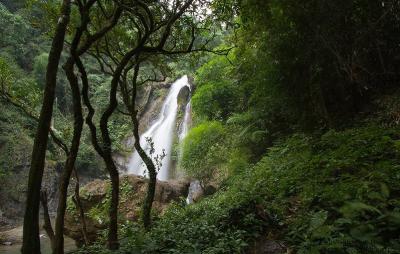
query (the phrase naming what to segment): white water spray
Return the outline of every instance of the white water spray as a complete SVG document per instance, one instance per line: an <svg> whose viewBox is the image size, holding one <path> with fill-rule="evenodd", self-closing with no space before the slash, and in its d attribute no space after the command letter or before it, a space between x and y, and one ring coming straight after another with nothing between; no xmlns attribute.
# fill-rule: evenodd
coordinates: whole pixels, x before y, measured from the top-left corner
<svg viewBox="0 0 400 254"><path fill-rule="evenodd" d="M179 141L181 142L186 136L189 130L191 123L191 101L189 101L186 106L185 109L185 113L181 129L179 135Z"/></svg>
<svg viewBox="0 0 400 254"><path fill-rule="evenodd" d="M146 138L151 138L154 143L154 152L153 156L163 154L163 150L166 155L162 161L162 165L158 173L157 178L160 180L168 180L171 161L171 152L174 133L178 108L178 104L177 100L179 92L182 88L186 86L190 87L187 76L186 75L173 83L163 105L158 119L140 138L140 144L149 156L150 145L146 142ZM147 169L138 153L135 151L129 161L128 166L128 173L131 174L146 176L147 174ZM188 128L183 126L183 128ZM187 130L185 130L186 134Z"/></svg>

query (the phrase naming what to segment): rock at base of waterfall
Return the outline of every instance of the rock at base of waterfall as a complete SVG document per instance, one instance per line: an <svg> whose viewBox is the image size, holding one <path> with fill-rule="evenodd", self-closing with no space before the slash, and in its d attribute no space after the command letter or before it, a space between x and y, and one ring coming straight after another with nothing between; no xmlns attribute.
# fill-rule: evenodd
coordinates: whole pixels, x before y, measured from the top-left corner
<svg viewBox="0 0 400 254"><path fill-rule="evenodd" d="M203 197L212 195L213 194L217 191L217 188L215 186L211 185L207 185L203 190L203 188L199 188L192 194L192 198L193 202L197 202L201 200Z"/></svg>
<svg viewBox="0 0 400 254"><path fill-rule="evenodd" d="M81 189L81 201L83 209L85 210L88 235L90 241L95 241L100 230L107 228L107 212L106 203L111 183L107 180L96 180L89 183ZM137 221L142 208L143 201L147 191L147 187L148 179L139 176L127 175L120 178L120 197L119 210L122 220ZM153 210L158 214L162 214L170 203L186 197L188 193L189 181L158 181L157 184L153 206ZM81 232L81 226L79 217L75 209L68 209L65 220L65 234L75 240L79 246L83 244L83 236ZM104 214L105 217L97 216L93 218L87 215L94 214Z"/></svg>

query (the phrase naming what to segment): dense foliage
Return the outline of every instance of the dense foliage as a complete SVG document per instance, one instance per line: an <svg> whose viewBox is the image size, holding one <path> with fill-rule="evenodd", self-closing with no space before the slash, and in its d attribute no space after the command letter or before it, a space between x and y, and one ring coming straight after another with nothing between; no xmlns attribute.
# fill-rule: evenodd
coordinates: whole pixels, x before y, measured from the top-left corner
<svg viewBox="0 0 400 254"><path fill-rule="evenodd" d="M278 143L256 164L230 178L223 186L219 193L194 205L175 204L157 222L151 232L145 234L135 225L130 225L125 233L126 248L120 253L173 253L240 253L249 248L254 240L263 235L269 235L270 239L279 239L284 241L288 248L295 250L299 253L395 253L400 248L399 231L400 205L398 201L400 167L399 128L383 128L374 124L368 126L354 128L344 131L330 131L321 136L312 137L298 134L292 136ZM83 253L91 253L90 249Z"/></svg>
<svg viewBox="0 0 400 254"><path fill-rule="evenodd" d="M156 33L146 36L148 52L136 55L131 67L115 83L133 79L135 86L115 88L117 110L106 123L114 152L124 153L124 142L133 129L127 112L135 113L136 80L144 87L146 80L168 75L175 78L183 74L190 74L195 78L191 101L193 108L193 126L187 136L175 151L179 168L191 179L199 180L203 190L211 186L219 191L215 194L188 206L184 201L174 204L161 216L156 214L152 229L144 230L139 223L125 222L120 228L122 237L120 253L244 253L252 251L254 244L265 240L281 243L290 253L400 253L400 104L399 99L400 57L400 2L396 0L305 0L214 0L209 8L189 10L195 15L177 20L177 26L169 31L175 39L167 42L165 49L152 48L163 35ZM52 27L56 22L58 1L3 1L0 5L0 72L2 113L0 117L0 182L28 163L43 90ZM131 18L123 17L120 23L82 59L88 73L90 99L96 109L93 121L98 128L102 112L109 105L111 76L138 40L140 28L147 32L151 26L132 24ZM70 140L73 132L72 96L64 72L60 70L57 86L52 129L64 140ZM96 173L102 165L91 144L89 129L85 126L76 165L79 171ZM90 218L106 217L110 199L108 194L103 203L86 213ZM101 238L95 245L80 249L76 253L108 253ZM195 47L203 44L214 49L214 55L202 48L192 55L183 57L185 42ZM47 161L64 161L66 156L51 142ZM92 12L90 31L102 22ZM149 1L152 11L168 9ZM78 13L72 12L72 27L79 23ZM131 12L139 17L150 13L144 9L143 13ZM163 14L153 20L162 24ZM52 26L41 25L37 20L44 20ZM191 42L195 30L198 37ZM132 67L143 63L142 69ZM194 28L196 22L204 26ZM74 209L71 200L69 210Z"/></svg>
<svg viewBox="0 0 400 254"><path fill-rule="evenodd" d="M397 200L397 194L399 190L399 140L398 129L383 129L373 125L368 127L356 128L341 132L331 131L320 137L313 138L302 135L293 136L270 149L268 154L253 168L231 178L218 196L205 200L197 205L186 207L175 207L164 217L151 235L153 239L161 239L156 242L157 252L167 247L166 253L191 253L196 250L202 253L237 253L252 239L266 232L272 232L286 240L288 245L300 253L376 253L386 249L389 254L399 249L398 231L399 227L399 204ZM261 211L268 215L264 217Z"/></svg>
<svg viewBox="0 0 400 254"><path fill-rule="evenodd" d="M0 58L0 77L2 84L2 99L8 96L7 100L2 100L4 104L4 113L0 125L5 131L0 132L4 135L3 143L10 150L17 149L17 144L27 147L31 146L36 123L30 116L38 117L40 108L39 108L44 84L50 38L46 35L51 31L45 31L35 25L36 18L47 15L47 11L51 11L52 4L41 10L37 5L28 6L21 1L22 4L5 3L5 5L0 4L0 19L2 30ZM73 126L70 124L72 119L71 98L70 92L64 72L60 69L56 92L56 98L54 118L54 128L62 140L69 140L72 135ZM85 175L97 174L97 170L102 167L90 143L90 136L87 129L84 129L85 134L77 162L77 168ZM122 140L130 133L130 127L126 123L126 117L117 114L112 120L113 124L110 132L115 144L115 150L123 152ZM108 79L97 71L89 77L93 81L95 88L93 92L93 99L99 107L104 107L108 101ZM5 161L0 159L2 165L6 172L11 172L14 167L27 164L20 159ZM62 151L54 144L50 144L49 151L49 159L56 160L64 160ZM5 129L11 129L15 131L21 130L27 133L26 141L13 138L11 132ZM98 68L92 59L87 59L90 67L95 70ZM16 118L23 122L21 127L15 128ZM23 156L28 159L30 155L29 150ZM34 16L27 16L28 11L34 12ZM15 13L11 12L14 6L19 10ZM6 140L14 141L5 144ZM15 104L9 103L10 98ZM10 7L9 11L6 7Z"/></svg>
<svg viewBox="0 0 400 254"><path fill-rule="evenodd" d="M215 177L217 169L225 162L227 156L226 143L227 134L222 125L218 122L207 122L197 126L191 130L188 136L185 140L182 148L183 152L181 160L181 165L185 170L186 174L194 179L199 179L201 183L204 187L209 181Z"/></svg>
<svg viewBox="0 0 400 254"><path fill-rule="evenodd" d="M197 204L187 206L177 205L164 215L146 239L133 235L133 245L149 253L237 253L248 249L252 242L264 235L283 241L288 248L300 253L395 253L399 250L398 228L398 167L399 157L397 128L382 128L390 117L390 126L398 125L398 106L389 102L398 100L398 93L388 100L384 95L397 89L399 58L398 37L389 35L390 31L399 31L399 4L395 1L349 1L332 3L328 1L249 1L216 1L216 12L223 17L232 13L228 6L239 6L239 15L233 19L239 27L222 39L223 43L237 45L228 56L214 56L197 70L195 77L196 90L192 98L195 126L184 141L182 166L190 175L199 179L206 178L208 183L218 182L217 176L224 175L225 179L218 194ZM378 102L391 103L378 113L379 123L353 121L381 109L375 102L378 97ZM215 121L220 121L219 128L227 130L222 141ZM140 242L151 243L149 248Z"/></svg>

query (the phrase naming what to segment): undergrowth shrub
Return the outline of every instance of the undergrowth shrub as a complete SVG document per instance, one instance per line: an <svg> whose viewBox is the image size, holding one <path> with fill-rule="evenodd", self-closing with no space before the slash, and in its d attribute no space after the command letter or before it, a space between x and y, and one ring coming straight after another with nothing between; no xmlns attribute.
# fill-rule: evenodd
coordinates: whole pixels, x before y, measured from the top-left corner
<svg viewBox="0 0 400 254"><path fill-rule="evenodd" d="M182 167L188 176L199 180L203 186L209 183L217 173L218 169L220 169L222 164L226 162L227 148L227 131L221 123L215 121L211 122L205 122L197 126L191 130L183 142L183 152L180 166Z"/></svg>
<svg viewBox="0 0 400 254"><path fill-rule="evenodd" d="M347 130L342 132L330 131L319 138L313 138L297 135L270 150L269 154L256 167L253 179L261 180L259 187L268 187L264 194L264 205L273 212L284 226L285 238L288 244L301 253L395 253L399 250L400 210L399 194L400 188L400 151L397 146L400 139L399 131L395 129L383 129L377 125Z"/></svg>
<svg viewBox="0 0 400 254"><path fill-rule="evenodd" d="M375 253L399 253L400 247L400 130L371 125L366 127L349 129L344 131L330 131L321 136L309 136L297 134L273 146L257 164L230 177L217 194L192 205L178 203L171 206L164 215L155 221L152 230L146 233L138 226L132 225L126 228L121 253L244 253L250 244L261 236L267 234L284 241L285 245L297 253L333 253L357 253L362 254Z"/></svg>

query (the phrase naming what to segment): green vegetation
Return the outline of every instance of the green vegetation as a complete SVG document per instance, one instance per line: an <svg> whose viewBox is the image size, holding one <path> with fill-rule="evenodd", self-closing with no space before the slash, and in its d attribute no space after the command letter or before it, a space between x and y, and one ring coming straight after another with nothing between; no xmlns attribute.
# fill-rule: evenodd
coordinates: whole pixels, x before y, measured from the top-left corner
<svg viewBox="0 0 400 254"><path fill-rule="evenodd" d="M30 7L21 0L14 3L8 3L0 4L0 19L2 30L0 41L1 50L0 55L1 104L3 108L0 124L2 138L0 142L14 156L10 156L5 152L1 153L0 163L3 174L12 173L14 168L26 163L26 159L29 158L31 152L29 148L32 144L34 131L36 127L36 121L31 116L38 117L44 85L50 38L46 33L50 33L49 27L43 28L35 25L36 20L55 7L50 4L43 6L33 0ZM68 140L72 137L73 126L70 125L73 115L70 104L72 99L64 72L60 69L56 92L56 98L54 118L54 128L63 140ZM85 127L82 143L77 162L77 169L85 175L98 175L98 170L103 167L91 144L89 132ZM115 149L119 151L123 150L123 140L130 134L130 127L127 123L127 118L121 115L115 115L112 120L113 124L110 132L115 144ZM104 107L108 99L108 78L98 72L89 76L96 86L93 98L97 105ZM49 159L59 161L64 159L59 148L53 144L49 144ZM19 146L27 148L23 155L17 156L18 152L14 151ZM23 138L17 140L12 132L23 133ZM97 68L92 60L88 60L91 64L91 68ZM34 16L29 16L30 12L34 12Z"/></svg>
<svg viewBox="0 0 400 254"><path fill-rule="evenodd" d="M312 254L400 253L400 63L400 3L396 0L304 0L240 0L176 1L176 6L167 1L74 1L66 40L70 43L78 26L88 20L76 48L93 38L99 39L86 48L78 58L66 50L62 54L60 66L72 58L69 73L76 79L75 94L70 90L71 81L59 67L51 129L69 148L77 126L71 123L77 119L73 106L84 99L78 110L87 120L76 148L78 157L74 165L80 174L104 177L103 167L107 166L113 184L102 202L86 213L89 218L114 223L114 227L94 244L78 249L76 253L254 253L254 244L267 240L281 245L287 253ZM198 180L204 192L207 187L218 189L215 194L201 197L188 206L183 200L170 206L164 214L150 214L156 185L156 167L151 157L145 160L151 177L142 220L125 222L117 216L117 204L132 196L132 189L124 182L118 189L118 172L111 153L125 154L127 137L134 133L135 147L144 159L147 153L140 153L138 107L136 103L137 89L147 85L149 80L167 82L184 74L194 77L191 101L193 111L192 128L180 145L174 136L173 160L188 178ZM0 107L0 191L10 196L1 183L15 175L28 164L46 81L46 71L51 41L57 21L60 1L3 1L0 5L0 26L2 30L0 41ZM64 162L67 156L52 141L47 147L46 162ZM107 233L114 236L107 243L118 249L116 218L119 219L120 249L112 252L104 248ZM91 37L104 23L114 25L99 37ZM75 204L68 200L68 211L79 217ZM166 90L153 90L152 99L161 98ZM102 19L117 16L113 24ZM108 218L110 207L114 208L113 220ZM179 111L178 120L183 119L183 112Z"/></svg>
<svg viewBox="0 0 400 254"><path fill-rule="evenodd" d="M396 23L398 6L395 2L363 4L357 1L331 3L327 1L310 1L305 2L287 1L240 1L240 17L234 21L242 26L233 33L226 35L223 40L227 45L233 41L237 46L227 57L213 56L196 71L195 80L196 90L192 98L195 126L184 140L182 166L188 175L206 182L220 182L218 194L188 206L177 204L158 220L152 231L144 235L141 230L127 234L127 254L134 250L150 253L240 253L250 249L252 243L268 235L273 240L282 241L287 248L299 253L397 253L400 248L398 235L399 231L399 149L398 106L398 93L388 96L396 87L389 77L397 62L390 54L399 55L399 51L382 31L398 30ZM215 1L220 16L229 15L223 7L232 3L228 1ZM387 81L382 81L382 75L388 77ZM372 60L381 57L382 62ZM366 118L371 120L354 121Z"/></svg>
<svg viewBox="0 0 400 254"><path fill-rule="evenodd" d="M195 82L197 87L198 87L192 99L193 107L195 108L195 112L200 116L210 120L226 120L230 115L239 105L238 86L228 78L232 73L232 67L226 57L217 56L202 66L197 72Z"/></svg>
<svg viewBox="0 0 400 254"><path fill-rule="evenodd" d="M125 232L126 248L120 253L135 253L135 249L145 253L239 253L247 249L255 239L263 235L269 235L273 239L283 240L288 248L295 250L299 253L398 253L400 241L398 237L400 222L400 205L397 193L400 191L400 141L399 128L383 128L374 124L353 128L343 131L330 131L321 136L294 135L274 145L258 163L231 177L221 188L217 194L193 205L175 204L156 223L152 231L146 234L131 225L134 231Z"/></svg>
<svg viewBox="0 0 400 254"><path fill-rule="evenodd" d="M184 141L182 149L183 149L183 153L181 161L181 165L184 169L187 175L195 179L200 180L202 186L206 186L210 180L216 177L216 170L225 162L227 154L226 148L225 150L227 134L221 123L217 122L205 122L192 129L187 137Z"/></svg>

